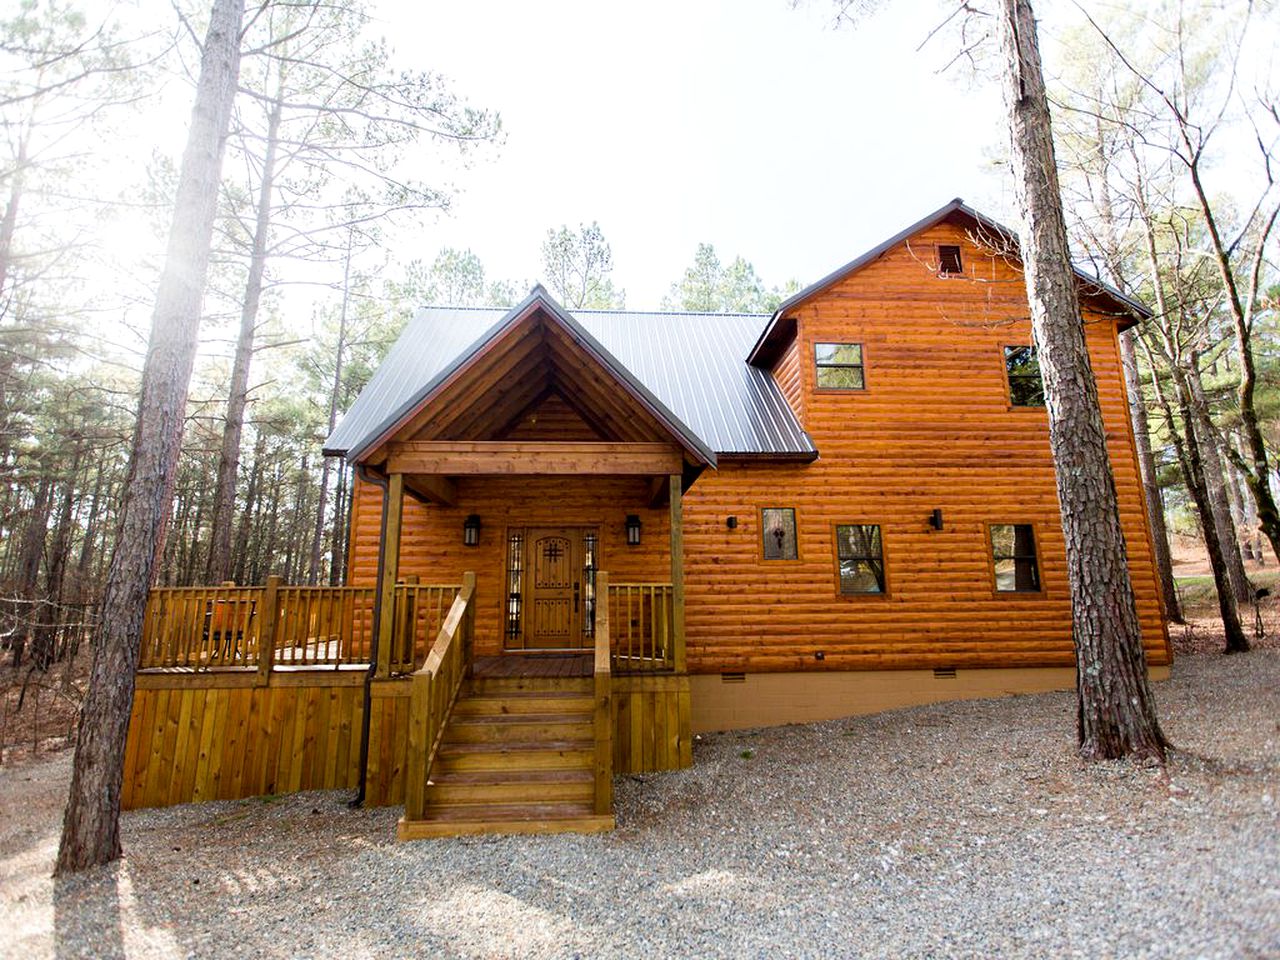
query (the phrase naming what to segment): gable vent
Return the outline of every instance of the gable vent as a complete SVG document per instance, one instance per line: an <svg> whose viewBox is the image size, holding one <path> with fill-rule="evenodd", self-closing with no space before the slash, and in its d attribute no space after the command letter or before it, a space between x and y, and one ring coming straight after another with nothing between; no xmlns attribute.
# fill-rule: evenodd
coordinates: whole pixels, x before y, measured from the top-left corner
<svg viewBox="0 0 1280 960"><path fill-rule="evenodd" d="M939 271L941 275L959 274L963 272L960 247L956 245L939 245L938 249L939 265Z"/></svg>

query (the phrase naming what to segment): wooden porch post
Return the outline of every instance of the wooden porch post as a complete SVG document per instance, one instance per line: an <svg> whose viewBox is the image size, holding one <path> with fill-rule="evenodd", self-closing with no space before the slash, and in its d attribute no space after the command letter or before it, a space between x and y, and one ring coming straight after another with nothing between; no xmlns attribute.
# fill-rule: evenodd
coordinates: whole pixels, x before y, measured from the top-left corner
<svg viewBox="0 0 1280 960"><path fill-rule="evenodd" d="M685 630L685 600L683 570L682 486L682 475L673 473L669 476L670 532L670 551L674 655L674 668L677 673L684 673L686 669Z"/></svg>
<svg viewBox="0 0 1280 960"><path fill-rule="evenodd" d="M388 477L386 523L380 548L382 577L379 586L379 623L376 677L383 678L389 677L393 641L395 634L395 587L397 582L404 497L404 476L399 473L392 473Z"/></svg>
<svg viewBox="0 0 1280 960"><path fill-rule="evenodd" d="M278 575L267 576L263 599L263 606L258 625L258 674L254 684L260 687L269 685L273 664L279 615L279 590L283 579Z"/></svg>

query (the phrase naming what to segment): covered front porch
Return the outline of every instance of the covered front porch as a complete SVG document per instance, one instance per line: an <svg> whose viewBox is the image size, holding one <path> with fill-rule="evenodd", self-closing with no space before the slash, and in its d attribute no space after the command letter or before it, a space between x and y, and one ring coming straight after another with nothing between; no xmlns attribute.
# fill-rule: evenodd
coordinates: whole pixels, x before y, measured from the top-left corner
<svg viewBox="0 0 1280 960"><path fill-rule="evenodd" d="M346 587L287 587L274 578L262 588L224 587L154 593L143 648L129 806L322 787L356 786L366 803L405 804L402 838L456 833L605 828L611 824L613 774L668 769L691 764L690 699L686 668L683 505L686 488L715 463L714 454L546 294L537 291L398 406L351 411L352 438L342 449L357 468ZM377 376L419 376L390 357ZM360 400L384 393L376 377Z"/></svg>

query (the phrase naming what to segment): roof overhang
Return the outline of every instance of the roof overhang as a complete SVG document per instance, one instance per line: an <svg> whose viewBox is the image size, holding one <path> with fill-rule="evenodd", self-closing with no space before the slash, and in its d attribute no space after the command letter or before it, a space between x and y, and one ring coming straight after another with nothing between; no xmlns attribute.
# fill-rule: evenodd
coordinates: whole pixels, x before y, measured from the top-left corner
<svg viewBox="0 0 1280 960"><path fill-rule="evenodd" d="M357 445L346 451L325 449L327 455L345 455L350 463L367 463L373 457L426 407L457 381L482 365L489 349L522 324L539 315L557 326L617 387L656 421L698 469L716 466L716 455L708 446L577 321L555 301L541 285L537 285L524 300L509 311L473 344L386 418Z"/></svg>
<svg viewBox="0 0 1280 960"><path fill-rule="evenodd" d="M980 238L985 234L993 241L1017 254L1019 243L1016 231L987 217L956 198L787 299L776 310L747 357L747 362L762 367L771 366L795 334L795 317L788 314L799 306L822 293L920 232L946 220L957 220L974 230ZM1154 315L1147 306L1123 293L1099 278L1073 265L1085 297L1107 305L1108 311L1118 318L1120 329L1124 330Z"/></svg>

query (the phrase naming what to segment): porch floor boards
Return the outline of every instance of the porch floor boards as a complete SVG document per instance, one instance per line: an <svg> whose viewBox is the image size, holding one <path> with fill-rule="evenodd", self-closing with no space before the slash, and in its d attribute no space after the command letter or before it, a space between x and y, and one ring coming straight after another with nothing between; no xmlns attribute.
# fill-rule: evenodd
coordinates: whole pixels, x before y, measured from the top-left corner
<svg viewBox="0 0 1280 960"><path fill-rule="evenodd" d="M478 678L513 678L520 677L543 678L576 678L592 676L594 655L588 653L576 654L510 654L495 656L481 656L473 659L472 676Z"/></svg>

